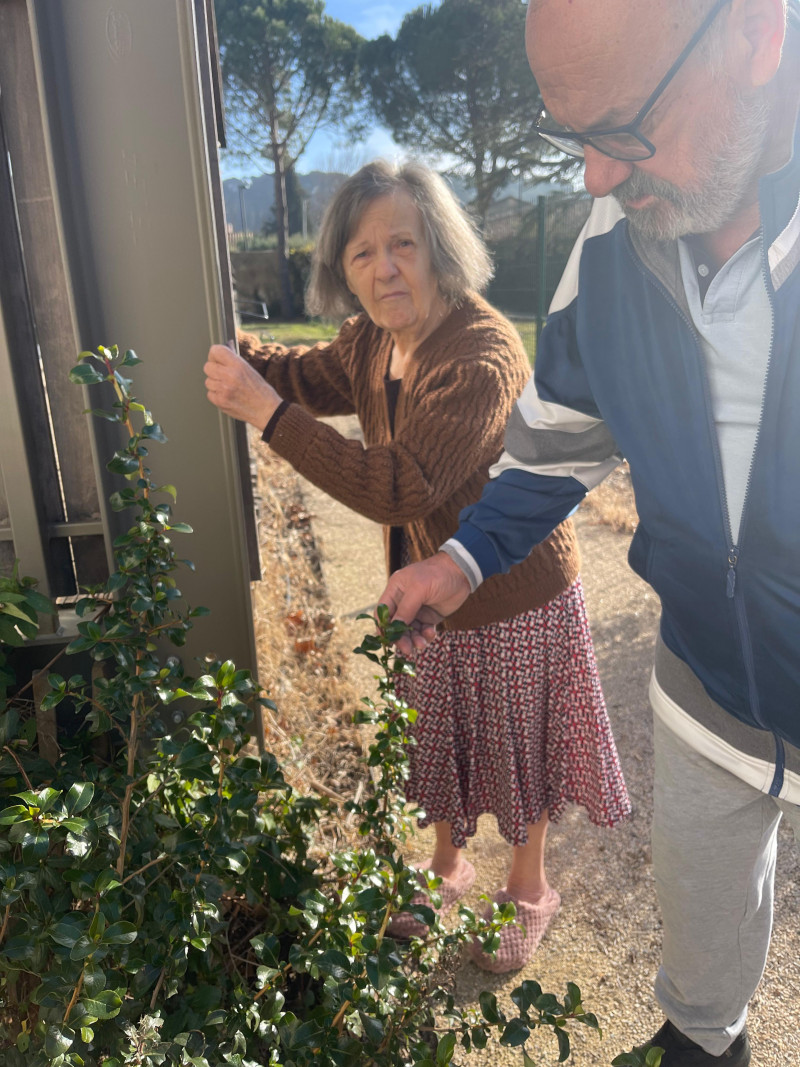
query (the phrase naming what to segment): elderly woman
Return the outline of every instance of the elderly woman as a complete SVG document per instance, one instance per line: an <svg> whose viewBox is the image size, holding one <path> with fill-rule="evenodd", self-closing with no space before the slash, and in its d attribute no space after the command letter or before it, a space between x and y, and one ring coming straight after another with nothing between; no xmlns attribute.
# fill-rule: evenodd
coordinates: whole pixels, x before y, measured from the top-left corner
<svg viewBox="0 0 800 1067"><path fill-rule="evenodd" d="M459 511L479 497L490 467L502 451L505 424L531 370L517 331L478 295L492 274L487 251L443 180L416 162L396 168L380 161L369 164L344 182L328 207L316 247L306 305L312 313L328 316L350 314L333 342L289 349L242 336L239 356L224 346L213 346L205 368L209 400L231 416L251 422L274 451L321 489L384 527L389 571L429 556L457 529ZM462 852L482 812L492 812L512 852L507 884L493 892L496 901L514 900L519 925L505 928L496 960L472 946L474 962L493 971L517 969L529 959L561 900L544 875L544 848L548 822L558 819L568 802L582 804L595 824L611 826L628 814L629 805L598 679L579 576L579 560L572 524L567 521L508 574L487 580L445 624L442 633L416 660L416 676L402 694L418 711L406 796L425 810L420 825L435 824L436 850L423 866L440 876L444 911L471 887L476 873ZM360 419L365 443L346 438L315 417L354 413ZM395 936L411 936L426 930L408 914L400 914L391 925Z"/></svg>

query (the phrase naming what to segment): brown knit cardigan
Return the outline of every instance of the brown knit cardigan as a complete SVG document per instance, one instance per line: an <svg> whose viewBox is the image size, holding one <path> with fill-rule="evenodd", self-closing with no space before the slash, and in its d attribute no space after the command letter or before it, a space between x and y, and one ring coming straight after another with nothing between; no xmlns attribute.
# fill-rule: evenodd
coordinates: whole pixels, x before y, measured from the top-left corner
<svg viewBox="0 0 800 1067"><path fill-rule="evenodd" d="M391 336L362 314L345 322L333 342L289 349L273 343L261 346L255 337L240 333L240 351L289 404L273 430L269 446L308 480L344 504L384 526L388 560L388 533L390 526L402 526L412 561L430 557L457 529L459 511L479 498L491 465L500 457L508 417L531 372L525 351L514 327L477 295L465 299L417 349L404 374L391 434L384 383L392 351ZM470 629L513 616L542 605L565 590L577 577L580 563L573 526L568 520L507 574L488 578L445 623L447 629ZM366 442L348 439L315 417L356 413Z"/></svg>

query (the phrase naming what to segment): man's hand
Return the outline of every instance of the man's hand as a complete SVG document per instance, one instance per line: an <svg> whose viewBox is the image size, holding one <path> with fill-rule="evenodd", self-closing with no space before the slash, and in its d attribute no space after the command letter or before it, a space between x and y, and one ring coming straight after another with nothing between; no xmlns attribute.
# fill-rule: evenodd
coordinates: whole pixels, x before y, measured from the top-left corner
<svg viewBox="0 0 800 1067"><path fill-rule="evenodd" d="M248 362L226 345L213 345L209 352L208 360L204 366L208 399L227 415L246 422L263 431L281 400L279 395Z"/></svg>
<svg viewBox="0 0 800 1067"><path fill-rule="evenodd" d="M406 657L414 650L424 649L435 637L437 624L445 617L455 611L470 594L469 582L457 564L445 553L440 552L425 560L408 566L394 573L378 601L387 605L391 619L403 621L412 629L397 642L397 650Z"/></svg>

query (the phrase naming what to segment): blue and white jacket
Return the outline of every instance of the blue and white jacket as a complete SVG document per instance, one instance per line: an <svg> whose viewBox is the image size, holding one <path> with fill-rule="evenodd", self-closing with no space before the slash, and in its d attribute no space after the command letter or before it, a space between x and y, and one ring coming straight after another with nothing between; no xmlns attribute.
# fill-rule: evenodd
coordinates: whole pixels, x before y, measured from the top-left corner
<svg viewBox="0 0 800 1067"><path fill-rule="evenodd" d="M800 204L800 138L796 138L794 158L783 170L762 180L760 189L763 264L774 324L759 427L737 543L733 543L702 349L689 315L681 277L677 242L645 242L633 233L612 198L597 201L569 261L541 337L534 374L509 421L504 452L480 501L462 512L460 529L446 547L474 585L526 556L623 457L628 459L640 522L629 550L630 565L657 591L662 603L661 641L654 685L698 746L765 791L800 802Z"/></svg>

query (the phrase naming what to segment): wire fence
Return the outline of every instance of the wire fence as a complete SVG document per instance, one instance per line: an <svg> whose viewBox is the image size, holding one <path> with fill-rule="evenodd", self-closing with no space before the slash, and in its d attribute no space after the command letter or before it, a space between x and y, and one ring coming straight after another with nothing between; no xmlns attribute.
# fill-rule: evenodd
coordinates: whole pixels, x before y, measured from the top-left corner
<svg viewBox="0 0 800 1067"><path fill-rule="evenodd" d="M587 194L550 192L531 201L510 197L493 206L484 228L484 235L493 257L496 271L486 294L489 301L515 323L531 360L535 357L537 340L572 247L590 211L592 200ZM277 316L278 291L276 251L234 251L230 255L241 312L262 321L269 317L264 305L273 305ZM297 269L294 283L296 292L303 291L308 271L308 252L303 263L300 251L294 251L289 264Z"/></svg>
<svg viewBox="0 0 800 1067"><path fill-rule="evenodd" d="M554 193L547 196L539 196L533 205L515 201L504 206L502 213L496 213L487 224L486 237L495 262L495 274L487 294L489 301L515 321L531 355L572 247L590 212L592 200L588 195Z"/></svg>

